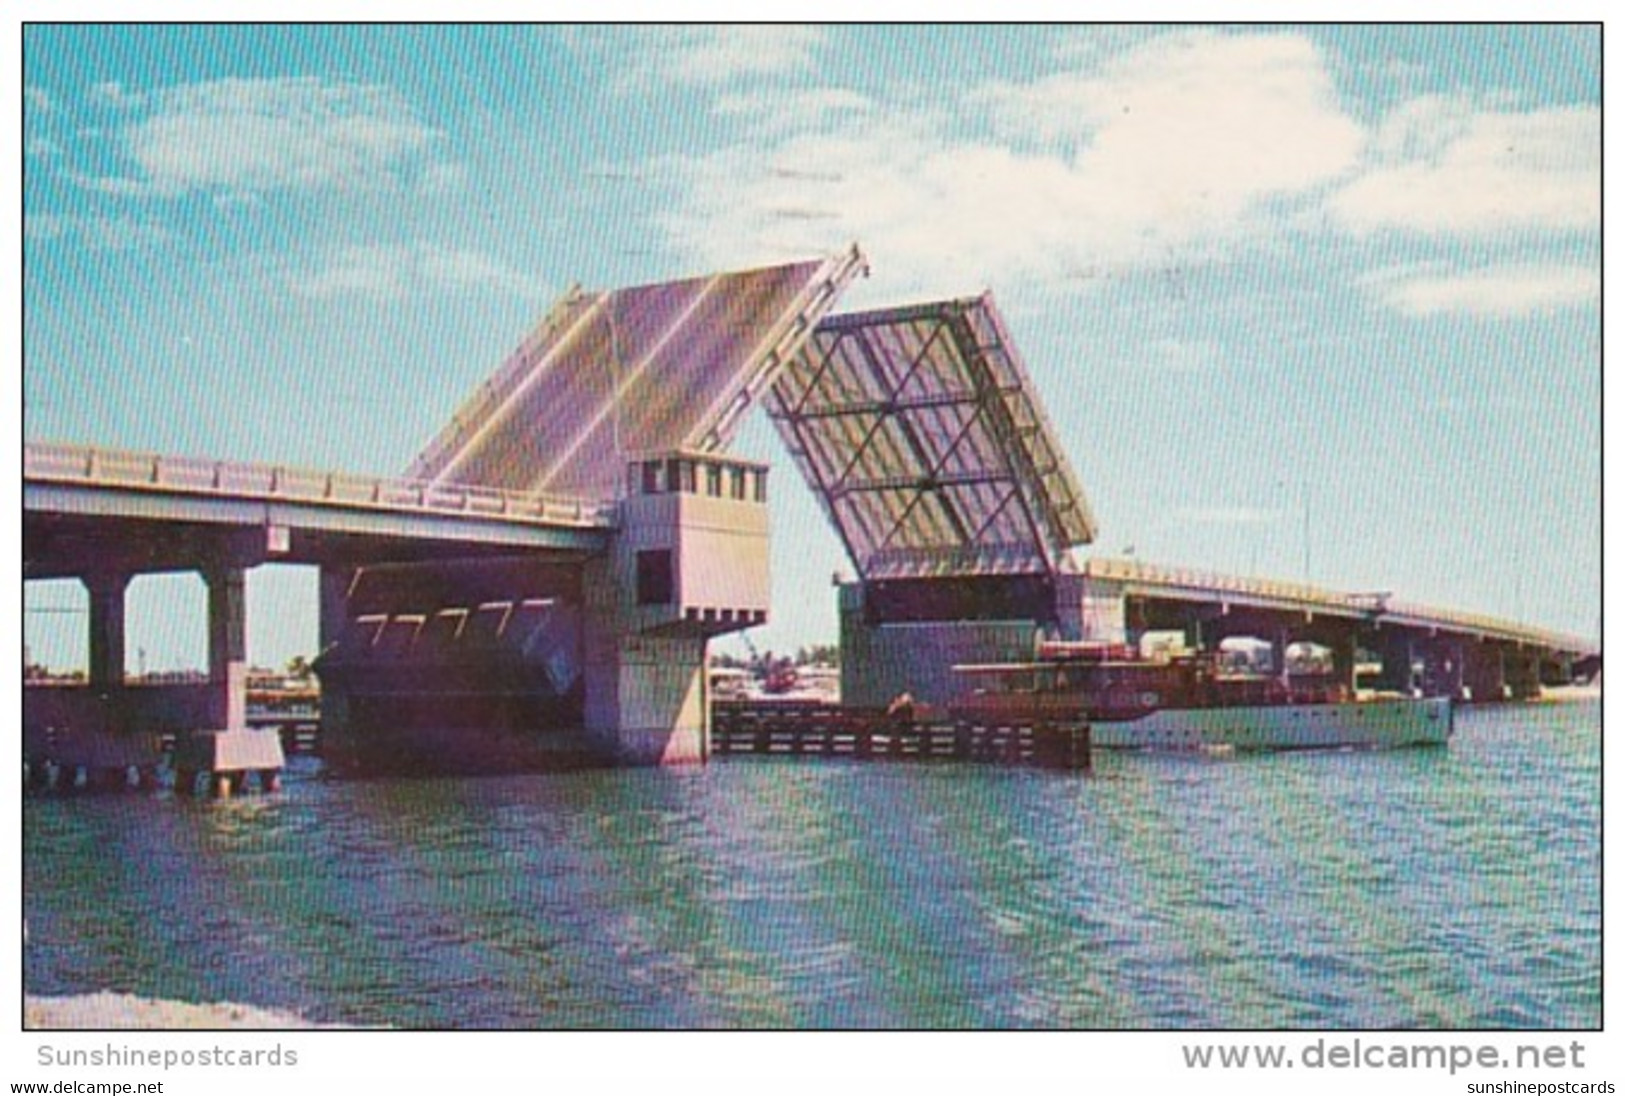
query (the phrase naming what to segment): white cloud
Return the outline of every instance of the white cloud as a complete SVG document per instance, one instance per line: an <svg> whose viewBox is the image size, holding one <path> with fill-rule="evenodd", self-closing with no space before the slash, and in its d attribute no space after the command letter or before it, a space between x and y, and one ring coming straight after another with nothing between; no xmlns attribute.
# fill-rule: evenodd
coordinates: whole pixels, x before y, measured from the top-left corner
<svg viewBox="0 0 1625 1096"><path fill-rule="evenodd" d="M1197 33L1153 40L1096 75L1064 75L973 90L960 102L940 102L919 108L858 111L858 102L825 91L820 102L853 108L836 126L804 127L791 136L764 126L748 144L671 165L685 196L664 224L677 247L722 264L832 249L855 238L876 258L876 273L908 287L962 292L1026 277L1057 277L1080 267L1125 269L1201 259L1257 232L1269 202L1304 195L1336 178L1356 162L1363 132L1338 109L1317 51L1301 36ZM993 136L971 136L966 115L992 116Z"/></svg>
<svg viewBox="0 0 1625 1096"><path fill-rule="evenodd" d="M1031 203L1049 206L1065 198L1066 168L1056 163L1021 162L1007 151L989 145L947 145L907 120L881 121L857 130L786 138L769 149L739 148L673 165L685 185L685 200L665 216L664 225L679 247L717 265L828 252L855 238L882 261L889 280L930 282L947 274L973 278L1021 262L1031 240L1026 212L1010 200L1014 184ZM977 288L973 283L957 285L958 292Z"/></svg>
<svg viewBox="0 0 1625 1096"><path fill-rule="evenodd" d="M142 93L128 91L120 81L111 81L94 84L90 90L90 100L96 105L115 110L133 110L146 105L147 97Z"/></svg>
<svg viewBox="0 0 1625 1096"><path fill-rule="evenodd" d="M1491 318L1512 318L1574 308L1595 308L1600 302L1600 277L1596 269L1576 265L1507 264L1463 272L1427 273L1409 269L1380 273L1364 281L1386 304L1405 314L1422 317L1444 314L1461 314Z"/></svg>
<svg viewBox="0 0 1625 1096"><path fill-rule="evenodd" d="M536 296L543 286L480 252L449 248L420 241L411 244L350 246L326 254L317 268L286 275L284 284L297 295L318 300L355 297L376 302L388 302L443 293L495 291L520 296Z"/></svg>
<svg viewBox="0 0 1625 1096"><path fill-rule="evenodd" d="M426 168L420 175L417 181L417 189L420 194L431 195L454 193L462 190L467 186L468 169L461 164L445 163L437 163Z"/></svg>
<svg viewBox="0 0 1625 1096"><path fill-rule="evenodd" d="M1160 37L1167 32L1150 24L1090 24L1072 27L1057 43L1055 51L1056 57L1075 69L1089 68L1109 61L1113 57L1141 46L1149 39Z"/></svg>
<svg viewBox="0 0 1625 1096"><path fill-rule="evenodd" d="M84 185L115 194L173 196L196 190L250 194L281 190L341 189L362 190L401 185L421 165L440 134L389 88L354 84L327 84L313 78L230 79L169 89L152 96L153 111L121 130L123 145L138 171L137 177L86 180Z"/></svg>
<svg viewBox="0 0 1625 1096"><path fill-rule="evenodd" d="M1370 170L1330 199L1329 208L1341 225L1359 234L1390 227L1429 235L1484 236L1515 230L1596 231L1601 221L1601 122L1599 109L1579 105L1525 112L1479 111L1461 101L1433 97L1412 102L1384 122L1373 145L1374 163Z"/></svg>
<svg viewBox="0 0 1625 1096"><path fill-rule="evenodd" d="M604 31L600 43L621 52L630 44L632 61L625 70L628 79L650 77L686 85L719 86L745 78L758 78L812 71L826 34L818 27L790 25L724 25L716 26L649 27L632 30L621 28Z"/></svg>
<svg viewBox="0 0 1625 1096"><path fill-rule="evenodd" d="M717 90L727 86L802 75L816 70L827 35L823 27L781 24L666 25L570 27L550 28L545 32L578 56L581 62L611 74L611 84L621 93L658 97L669 86Z"/></svg>
<svg viewBox="0 0 1625 1096"><path fill-rule="evenodd" d="M164 245L175 239L175 233L155 221L124 216L103 216L60 214L35 214L25 217L25 231L29 238L40 242L76 240L93 251L127 251Z"/></svg>
<svg viewBox="0 0 1625 1096"><path fill-rule="evenodd" d="M1126 54L1095 75L1063 73L1030 84L993 86L981 92L1005 133L1039 142L1071 158L1081 170L1125 188L1151 192L1166 207L1233 207L1270 194L1295 192L1336 177L1354 164L1364 136L1359 126L1341 112L1320 51L1305 37L1287 34L1226 35L1194 31L1158 39Z"/></svg>
<svg viewBox="0 0 1625 1096"><path fill-rule="evenodd" d="M847 89L833 88L818 88L800 91L745 94L736 93L720 96L714 108L719 115L748 117L762 133L786 133L811 127L851 123L856 117L872 113L877 107L869 97Z"/></svg>

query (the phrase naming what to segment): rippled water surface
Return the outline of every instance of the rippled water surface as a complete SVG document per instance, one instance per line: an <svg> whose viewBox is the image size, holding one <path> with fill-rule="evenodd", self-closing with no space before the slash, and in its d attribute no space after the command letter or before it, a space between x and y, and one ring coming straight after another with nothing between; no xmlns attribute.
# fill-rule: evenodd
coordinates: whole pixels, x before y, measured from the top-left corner
<svg viewBox="0 0 1625 1096"><path fill-rule="evenodd" d="M30 799L25 805L25 987L34 994L111 990L193 1001L227 1000L295 1010L316 1021L436 1028L669 1027L1593 1027L1600 1024L1600 702L1592 699L1461 711L1448 749L1213 756L1100 755L1089 777L961 764L734 759L691 770L641 770L475 779L330 781L296 768L280 795L215 804L160 795Z"/></svg>

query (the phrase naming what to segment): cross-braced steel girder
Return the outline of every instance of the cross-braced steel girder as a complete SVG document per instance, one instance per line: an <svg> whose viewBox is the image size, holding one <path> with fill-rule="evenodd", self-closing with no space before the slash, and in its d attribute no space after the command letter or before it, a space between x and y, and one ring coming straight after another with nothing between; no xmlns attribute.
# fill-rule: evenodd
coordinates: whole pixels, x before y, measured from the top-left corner
<svg viewBox="0 0 1625 1096"><path fill-rule="evenodd" d="M799 468L822 502L862 579L1053 573L1065 569L1070 546L1092 540L1094 524L1081 488L1054 438L989 294L978 298L826 318L769 391L768 410Z"/></svg>

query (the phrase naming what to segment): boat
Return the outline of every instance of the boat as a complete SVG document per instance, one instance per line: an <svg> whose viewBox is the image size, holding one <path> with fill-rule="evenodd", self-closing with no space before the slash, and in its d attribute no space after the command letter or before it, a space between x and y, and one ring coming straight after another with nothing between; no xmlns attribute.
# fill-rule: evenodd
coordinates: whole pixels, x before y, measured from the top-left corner
<svg viewBox="0 0 1625 1096"><path fill-rule="evenodd" d="M957 665L953 668L966 687L949 707L956 719L1088 722L1092 747L1171 750L1284 749L1404 746L1447 743L1454 727L1451 698L1357 692L1321 681L1308 683L1278 676L1229 671L1212 655L1182 654L1150 659L1129 646L1085 643L1043 643L1032 662Z"/></svg>

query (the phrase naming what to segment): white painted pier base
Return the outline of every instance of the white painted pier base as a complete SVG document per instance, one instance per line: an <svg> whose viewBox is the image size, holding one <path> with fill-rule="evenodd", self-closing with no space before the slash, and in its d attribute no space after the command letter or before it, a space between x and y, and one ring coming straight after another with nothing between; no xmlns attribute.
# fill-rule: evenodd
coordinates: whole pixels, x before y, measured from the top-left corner
<svg viewBox="0 0 1625 1096"><path fill-rule="evenodd" d="M705 697L706 640L702 637L634 635L604 638L600 645L588 644L591 651L585 670L585 724L590 735L619 763L639 765L673 765L705 762L710 754L709 706Z"/></svg>

